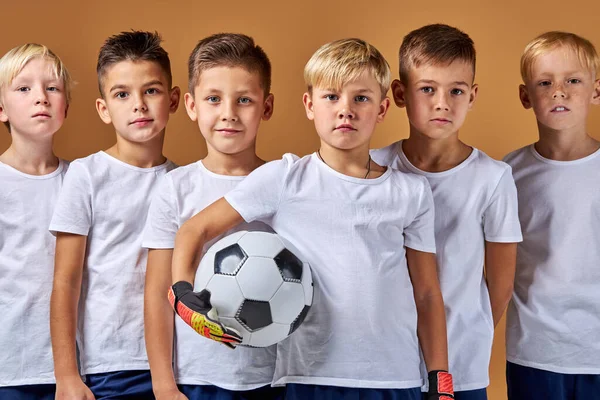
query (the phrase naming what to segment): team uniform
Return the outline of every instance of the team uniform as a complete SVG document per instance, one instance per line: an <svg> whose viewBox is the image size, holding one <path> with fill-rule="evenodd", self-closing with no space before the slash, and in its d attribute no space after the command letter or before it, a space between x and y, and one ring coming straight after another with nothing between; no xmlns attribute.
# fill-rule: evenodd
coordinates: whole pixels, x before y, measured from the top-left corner
<svg viewBox="0 0 600 400"><path fill-rule="evenodd" d="M425 252L435 252L433 203L429 186L424 178L388 169L377 179L360 179L340 174L326 165L314 154L299 158L287 153L283 158L258 168L224 198L248 222L258 220L266 223L298 249L311 265L314 285L313 304L302 325L289 337L278 344L274 386L287 385L285 399L376 398L384 393L387 399L419 399L422 381L419 369L420 358L417 334L417 314L406 259L404 246Z"/></svg>
<svg viewBox="0 0 600 400"><path fill-rule="evenodd" d="M192 399L258 399L265 400L279 398L283 395L281 388L270 388L275 366L276 347L260 348L239 347L233 351L218 343L202 337L190 327L180 318L175 318L174 351L173 365L175 378L182 392ZM171 171L161 182L152 201L144 233L143 247L153 249L173 249L177 231L184 222L237 186L246 177L221 175L207 170L201 161ZM270 227L258 222L248 224L241 224L227 234L242 230L253 230L270 231ZM219 238L215 238L204 246L204 252Z"/></svg>
<svg viewBox="0 0 600 400"><path fill-rule="evenodd" d="M523 230L524 241L518 246L517 269L514 295L507 314L507 378L509 399L549 399L600 399L600 150L582 159L571 161L557 161L544 158L530 145L507 155L505 161L511 165L519 196L519 214Z"/></svg>
<svg viewBox="0 0 600 400"><path fill-rule="evenodd" d="M47 230L67 169L67 163L60 159L57 169L51 173L39 176L26 174L0 162L0 360L0 399L24 400L53 399L55 392L55 382L49 325L50 299L52 288L54 264L55 239Z"/></svg>
<svg viewBox="0 0 600 400"><path fill-rule="evenodd" d="M404 172L418 174L427 178L432 189L435 206L435 234L440 285L444 300L447 322L449 361L449 370L453 376L456 399L487 399L485 388L489 385L488 371L493 340L494 327L489 294L484 274L485 242L514 243L522 240L518 216L517 194L510 167L505 163L494 160L474 147L468 158L456 167L446 171L433 173L420 170L410 163L402 149L402 140L382 149L371 151L372 159L380 164L390 166Z"/></svg>
<svg viewBox="0 0 600 400"><path fill-rule="evenodd" d="M169 161L153 168L139 168L123 162L101 151L71 163L50 224L50 231L88 236L77 322L77 342L80 355L81 372L97 400L115 395L119 398L153 398L148 361L145 348L143 320L143 296L147 251L141 248L143 230L151 197L160 178L176 166Z"/></svg>

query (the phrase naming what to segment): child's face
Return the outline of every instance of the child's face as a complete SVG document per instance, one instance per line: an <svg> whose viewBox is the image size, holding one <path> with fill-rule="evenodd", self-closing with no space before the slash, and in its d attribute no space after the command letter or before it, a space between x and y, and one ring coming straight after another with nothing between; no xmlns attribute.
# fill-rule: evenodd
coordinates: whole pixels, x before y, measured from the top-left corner
<svg viewBox="0 0 600 400"><path fill-rule="evenodd" d="M307 116L310 120L314 121L316 130L320 138L331 147L343 150L349 150L368 146L376 125L383 120L389 107L389 98L384 98L379 84L369 71L365 71L354 81L348 83L338 90L327 88L314 87L311 93L305 93L303 99Z"/></svg>
<svg viewBox="0 0 600 400"><path fill-rule="evenodd" d="M129 142L138 143L144 143L156 138L163 133L171 113L176 111L179 100L179 88L169 89L167 77L159 64L149 61L121 61L108 68L105 74L102 89L105 97L96 100L97 110L102 120L107 124L113 124L118 135Z"/></svg>
<svg viewBox="0 0 600 400"><path fill-rule="evenodd" d="M443 139L456 134L465 121L467 113L472 107L477 94L478 87L472 83L474 78L472 66L468 63L463 61L455 61L447 65L423 65L410 69L406 82L394 81L392 87L395 102L400 107L406 107L410 125L411 133L418 133L432 139Z"/></svg>
<svg viewBox="0 0 600 400"><path fill-rule="evenodd" d="M254 149L256 137L261 120L268 120L272 116L274 99L271 93L265 98L259 73L255 72L250 72L240 67L233 67L219 66L202 71L193 95L187 92L185 96L186 111L191 119L198 122L199 129L206 140L209 147L221 153L233 155L249 149Z"/></svg>
<svg viewBox="0 0 600 400"><path fill-rule="evenodd" d="M525 84L520 86L520 97L524 108L533 108L537 119L540 124L553 130L585 129L586 120L591 104L598 104L600 100L600 83L596 81L594 73L581 64L575 52L569 48L557 48L537 57L532 65L530 76Z"/></svg>
<svg viewBox="0 0 600 400"><path fill-rule="evenodd" d="M62 80L54 75L52 61L45 58L37 57L28 62L10 84L3 88L0 103L0 121L4 122L9 121L12 135L22 135L37 139L44 137L51 137L62 125L66 116L68 107L64 84Z"/></svg>

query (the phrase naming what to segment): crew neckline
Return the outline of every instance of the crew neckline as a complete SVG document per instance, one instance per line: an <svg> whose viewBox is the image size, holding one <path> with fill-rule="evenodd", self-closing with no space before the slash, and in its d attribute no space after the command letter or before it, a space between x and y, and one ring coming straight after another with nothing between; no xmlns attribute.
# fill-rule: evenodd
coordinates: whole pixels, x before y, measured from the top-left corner
<svg viewBox="0 0 600 400"><path fill-rule="evenodd" d="M600 153L600 149L599 149L587 156L575 160L565 161L555 160L547 158L541 155L535 148L534 144L529 145L529 149L532 155L538 160L545 163L553 165L562 166L575 165L589 161L597 157Z"/></svg>
<svg viewBox="0 0 600 400"><path fill-rule="evenodd" d="M4 167L9 171L23 177L30 179L37 180L41 180L50 179L62 173L65 167L66 163L65 161L59 158L59 164L57 168L52 172L47 174L41 175L34 175L25 173L11 166L0 161L0 165Z"/></svg>
<svg viewBox="0 0 600 400"><path fill-rule="evenodd" d="M392 168L386 166L386 171L380 176L376 178L371 179L367 178L358 178L346 175L341 173L337 171L332 168L319 158L316 152L311 154L311 158L316 162L324 169L330 173L343 180L351 182L356 184L367 185L375 185L380 183L388 178L392 172Z"/></svg>
<svg viewBox="0 0 600 400"><path fill-rule="evenodd" d="M169 166L172 162L168 159L162 164L152 167L139 167L132 165L120 160L104 151L100 151L99 154L104 157L113 162L129 169L140 172L152 172L163 169Z"/></svg>
<svg viewBox="0 0 600 400"><path fill-rule="evenodd" d="M229 175L219 174L211 171L203 164L203 160L198 160L195 164L205 173L208 175L218 179L229 180L240 181L247 177L249 175Z"/></svg>
<svg viewBox="0 0 600 400"><path fill-rule="evenodd" d="M405 166L412 172L426 177L437 178L442 178L452 174L456 173L462 169L478 156L479 152L477 148L470 146L472 150L468 157L460 163L454 167L445 171L435 172L431 172L422 170L413 165L408 159L402 148L402 142L405 140L402 140L397 143L395 151L398 155Z"/></svg>

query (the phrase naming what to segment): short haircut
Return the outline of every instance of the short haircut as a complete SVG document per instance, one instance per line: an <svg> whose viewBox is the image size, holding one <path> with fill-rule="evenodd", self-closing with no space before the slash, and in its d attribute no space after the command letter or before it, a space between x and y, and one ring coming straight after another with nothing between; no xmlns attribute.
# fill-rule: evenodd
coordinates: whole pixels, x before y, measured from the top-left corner
<svg viewBox="0 0 600 400"><path fill-rule="evenodd" d="M520 68L523 81L526 82L531 76L532 68L535 61L540 55L556 49L560 47L564 47L573 50L581 63L581 65L585 67L596 76L600 67L600 59L592 43L586 39L575 34L567 32L555 31L550 31L540 35L528 43L521 58Z"/></svg>
<svg viewBox="0 0 600 400"><path fill-rule="evenodd" d="M340 89L346 84L355 80L365 71L369 71L379 84L384 98L390 86L391 75L389 65L381 53L372 45L363 40L355 38L350 38L333 41L322 46L314 53L307 63L304 69L304 80L310 93L314 87L323 88Z"/></svg>
<svg viewBox="0 0 600 400"><path fill-rule="evenodd" d="M40 57L47 59L52 63L52 72L56 78L63 82L67 105L71 99L71 91L73 84L72 79L67 69L59 57L47 47L43 45L34 43L28 43L9 50L0 60L0 94L2 89L11 84L15 78L32 59ZM4 123L10 131L10 125L8 121Z"/></svg>
<svg viewBox="0 0 600 400"><path fill-rule="evenodd" d="M265 96L269 95L271 83L271 64L268 57L262 48L254 43L254 39L244 34L226 33L219 33L207 37L199 41L190 55L188 62L188 87L189 91L193 96L195 87L198 85L201 73L206 70L217 67L240 67L252 73L257 73L260 77L260 86L264 90Z"/></svg>
<svg viewBox="0 0 600 400"><path fill-rule="evenodd" d="M172 77L170 61L168 54L161 45L162 40L160 35L156 32L138 31L132 31L130 32L122 32L107 39L100 49L97 64L97 72L99 89L102 96L104 96L102 86L108 68L117 63L125 61L148 61L157 63L162 69L167 78L169 89L172 85Z"/></svg>
<svg viewBox="0 0 600 400"><path fill-rule="evenodd" d="M426 64L441 66L449 65L455 61L462 61L471 65L473 70L473 76L475 76L476 62L476 53L473 40L465 33L457 28L442 24L431 24L412 31L404 37L399 52L399 71L400 79L405 83L411 69Z"/></svg>

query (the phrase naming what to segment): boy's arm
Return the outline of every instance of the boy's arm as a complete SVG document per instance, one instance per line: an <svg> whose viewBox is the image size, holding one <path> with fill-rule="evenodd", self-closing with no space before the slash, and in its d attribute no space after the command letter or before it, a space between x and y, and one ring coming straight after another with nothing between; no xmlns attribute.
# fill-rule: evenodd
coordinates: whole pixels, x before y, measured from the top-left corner
<svg viewBox="0 0 600 400"><path fill-rule="evenodd" d="M53 287L50 303L50 324L52 347L57 385L56 394L56 399L94 399L93 394L81 379L77 365L76 346L76 335L77 313L82 281L82 275L87 236L58 232L56 240L55 265Z"/></svg>
<svg viewBox="0 0 600 400"><path fill-rule="evenodd" d="M498 324L512 296L516 266L517 243L497 243L485 241L485 274L490 298L494 327Z"/></svg>
<svg viewBox="0 0 600 400"><path fill-rule="evenodd" d="M144 303L144 323L146 347L152 376L152 382L153 390L157 400L162 398L177 399L187 399L184 395L179 392L174 377L172 365L173 353L174 313L165 295L171 283L171 264L173 249L149 249L145 284Z"/></svg>
<svg viewBox="0 0 600 400"><path fill-rule="evenodd" d="M410 276L413 287L418 319L417 332L425 361L428 371L439 370L448 371L448 358L445 311L437 274L436 254L418 251L410 248L406 248L406 254Z"/></svg>

